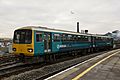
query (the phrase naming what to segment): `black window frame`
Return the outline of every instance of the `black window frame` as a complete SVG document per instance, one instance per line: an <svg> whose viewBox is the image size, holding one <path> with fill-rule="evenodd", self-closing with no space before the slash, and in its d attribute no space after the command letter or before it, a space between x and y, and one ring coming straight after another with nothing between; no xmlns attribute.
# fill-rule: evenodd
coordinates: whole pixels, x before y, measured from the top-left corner
<svg viewBox="0 0 120 80"><path fill-rule="evenodd" d="M15 30L14 33L13 43L18 44L31 44L32 42L32 30L28 29L18 29L20 30ZM17 40L17 38L18 38L18 39Z"/></svg>
<svg viewBox="0 0 120 80"><path fill-rule="evenodd" d="M61 38L61 34L57 33L54 33L53 36L53 41L56 42L60 42Z"/></svg>
<svg viewBox="0 0 120 80"><path fill-rule="evenodd" d="M43 40L43 32L36 31L36 42L42 42Z"/></svg>

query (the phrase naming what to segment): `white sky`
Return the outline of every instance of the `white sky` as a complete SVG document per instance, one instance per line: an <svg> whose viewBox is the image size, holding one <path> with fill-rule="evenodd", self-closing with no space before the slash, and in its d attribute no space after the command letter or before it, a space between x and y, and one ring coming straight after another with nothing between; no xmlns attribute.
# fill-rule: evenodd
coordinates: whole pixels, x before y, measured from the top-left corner
<svg viewBox="0 0 120 80"><path fill-rule="evenodd" d="M12 38L13 34L13 31L17 28L24 26L35 25L46 26L50 28L62 29L63 30L76 31L76 22L79 21L80 23L80 29L88 29L90 33L105 33L109 31L118 30L116 29L120 30L120 0L0 0L0 37L8 37Z"/></svg>

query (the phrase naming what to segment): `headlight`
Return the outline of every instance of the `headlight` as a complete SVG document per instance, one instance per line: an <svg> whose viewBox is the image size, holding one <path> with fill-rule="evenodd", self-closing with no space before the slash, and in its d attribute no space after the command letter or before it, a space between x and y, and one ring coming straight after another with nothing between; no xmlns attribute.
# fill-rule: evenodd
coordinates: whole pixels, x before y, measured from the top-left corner
<svg viewBox="0 0 120 80"><path fill-rule="evenodd" d="M28 52L33 52L33 49L29 48L28 47Z"/></svg>
<svg viewBox="0 0 120 80"><path fill-rule="evenodd" d="M16 51L16 48L12 48L13 51Z"/></svg>

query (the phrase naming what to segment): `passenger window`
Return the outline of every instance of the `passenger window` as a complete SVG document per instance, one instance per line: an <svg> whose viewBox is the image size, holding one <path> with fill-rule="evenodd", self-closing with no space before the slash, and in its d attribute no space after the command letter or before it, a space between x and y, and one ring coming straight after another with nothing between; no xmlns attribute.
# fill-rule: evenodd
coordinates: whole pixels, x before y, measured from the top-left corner
<svg viewBox="0 0 120 80"><path fill-rule="evenodd" d="M84 36L85 41L88 41L88 36Z"/></svg>
<svg viewBox="0 0 120 80"><path fill-rule="evenodd" d="M80 42L81 38L82 37L78 35L77 38L78 38L78 42Z"/></svg>
<svg viewBox="0 0 120 80"><path fill-rule="evenodd" d="M85 37L83 36L81 36L81 41L84 42L85 41Z"/></svg>
<svg viewBox="0 0 120 80"><path fill-rule="evenodd" d="M61 38L62 42L66 41L66 35L64 34L62 34L62 40Z"/></svg>
<svg viewBox="0 0 120 80"><path fill-rule="evenodd" d="M91 41L91 37L89 35L88 40L90 43Z"/></svg>
<svg viewBox="0 0 120 80"><path fill-rule="evenodd" d="M36 42L42 42L42 33L36 33Z"/></svg>
<svg viewBox="0 0 120 80"><path fill-rule="evenodd" d="M68 41L72 41L72 35L68 35L67 39Z"/></svg>
<svg viewBox="0 0 120 80"><path fill-rule="evenodd" d="M59 42L60 40L60 34L54 34L54 42Z"/></svg>

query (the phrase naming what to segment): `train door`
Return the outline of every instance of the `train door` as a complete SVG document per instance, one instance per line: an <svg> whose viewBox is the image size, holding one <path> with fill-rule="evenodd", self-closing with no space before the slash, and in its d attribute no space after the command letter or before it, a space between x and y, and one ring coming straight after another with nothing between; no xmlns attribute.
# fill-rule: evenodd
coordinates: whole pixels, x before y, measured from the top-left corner
<svg viewBox="0 0 120 80"><path fill-rule="evenodd" d="M35 56L42 55L44 54L44 43L43 39L44 33L42 32L36 31L35 34L35 44L34 42L35 49L34 47L35 51L34 49L35 53Z"/></svg>
<svg viewBox="0 0 120 80"><path fill-rule="evenodd" d="M95 37L93 36L91 36L92 45L93 49L96 45L95 44Z"/></svg>
<svg viewBox="0 0 120 80"><path fill-rule="evenodd" d="M51 33L45 32L44 35L44 52L51 52Z"/></svg>

